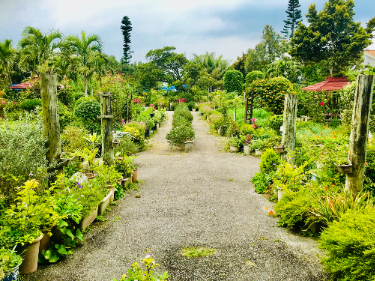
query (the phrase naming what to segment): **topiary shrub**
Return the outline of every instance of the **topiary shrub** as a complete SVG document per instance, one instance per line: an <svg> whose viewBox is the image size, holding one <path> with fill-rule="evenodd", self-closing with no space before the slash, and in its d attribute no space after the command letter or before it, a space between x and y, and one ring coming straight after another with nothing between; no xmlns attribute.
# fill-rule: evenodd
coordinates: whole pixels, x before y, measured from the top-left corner
<svg viewBox="0 0 375 281"><path fill-rule="evenodd" d="M251 84L254 80L258 79L262 79L266 76L265 75L263 72L259 71L253 71L251 72L246 75L246 82L247 84Z"/></svg>
<svg viewBox="0 0 375 281"><path fill-rule="evenodd" d="M264 102L267 106L267 109L275 114L279 114L283 112L284 106L284 100L285 94L289 93L296 94L293 88L293 84L285 78L281 77L278 77L269 79L254 80L246 89L246 93L255 97L260 97Z"/></svg>
<svg viewBox="0 0 375 281"><path fill-rule="evenodd" d="M269 173L273 171L276 171L280 162L280 157L278 153L277 153L272 149L268 149L262 154L261 159L261 161L259 165L261 169L264 173Z"/></svg>
<svg viewBox="0 0 375 281"><path fill-rule="evenodd" d="M242 92L243 75L240 71L236 70L228 70L224 75L224 81L223 88L228 92Z"/></svg>
<svg viewBox="0 0 375 281"><path fill-rule="evenodd" d="M332 280L349 280L353 281L360 280L374 280L375 272L375 238L375 208L367 208L366 209L355 211L351 210L342 216L340 220L332 223L325 229L321 235L320 244L322 248L328 250L328 257L322 259L326 268L332 275Z"/></svg>
<svg viewBox="0 0 375 281"><path fill-rule="evenodd" d="M195 136L195 134L192 128L190 127L182 126L181 126L173 128L167 135L166 138L171 146L173 145L182 147L187 140L194 140Z"/></svg>
<svg viewBox="0 0 375 281"><path fill-rule="evenodd" d="M22 103L18 106L22 109L29 111L35 110L36 107L41 107L41 100L39 99L28 99L21 102Z"/></svg>
<svg viewBox="0 0 375 281"><path fill-rule="evenodd" d="M100 126L100 119L96 118L101 115L100 114L100 105L97 101L90 99L89 99L79 102L75 109L75 116L81 118L86 129L90 131L91 132L97 132L99 133L101 129Z"/></svg>
<svg viewBox="0 0 375 281"><path fill-rule="evenodd" d="M268 126L273 129L277 132L281 129L280 128L283 124L283 115L273 115L268 118Z"/></svg>
<svg viewBox="0 0 375 281"><path fill-rule="evenodd" d="M252 126L254 125L248 124L243 124L240 129L241 134L244 135L248 135L248 134L252 136L254 135L255 131L254 127Z"/></svg>

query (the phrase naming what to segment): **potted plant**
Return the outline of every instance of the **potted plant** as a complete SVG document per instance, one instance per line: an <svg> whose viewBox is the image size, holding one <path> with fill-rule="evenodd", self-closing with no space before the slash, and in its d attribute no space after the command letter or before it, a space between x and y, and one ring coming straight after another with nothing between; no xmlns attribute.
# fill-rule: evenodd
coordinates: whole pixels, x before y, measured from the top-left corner
<svg viewBox="0 0 375 281"><path fill-rule="evenodd" d="M253 140L251 144L251 148L255 150L255 155L262 155L264 147L264 143L263 140L259 139L255 139L257 140Z"/></svg>
<svg viewBox="0 0 375 281"><path fill-rule="evenodd" d="M283 146L275 147L277 146L273 147L275 152L280 154L284 153L284 147Z"/></svg>
<svg viewBox="0 0 375 281"><path fill-rule="evenodd" d="M112 145L113 147L117 147L120 143L120 140L115 138L112 140Z"/></svg>
<svg viewBox="0 0 375 281"><path fill-rule="evenodd" d="M22 262L22 257L15 252L15 250L16 246L11 250L10 250L3 248L0 249L0 280L7 281L14 281L18 280L19 276L19 268Z"/></svg>
<svg viewBox="0 0 375 281"><path fill-rule="evenodd" d="M174 128L170 131L170 132L166 137L168 141L171 146L177 146L181 148L184 148L185 142L189 141L190 142L194 140L195 136L195 134L193 130L190 126L178 126Z"/></svg>
<svg viewBox="0 0 375 281"><path fill-rule="evenodd" d="M233 152L238 152L240 151L240 147L242 144L241 140L239 139L241 138L236 137L232 137L228 139L228 145L230 146L230 150Z"/></svg>
<svg viewBox="0 0 375 281"><path fill-rule="evenodd" d="M251 151L250 147L252 139L251 138L250 134L247 134L247 135L244 140L244 154L246 155L250 155L250 151Z"/></svg>
<svg viewBox="0 0 375 281"><path fill-rule="evenodd" d="M115 186L118 181L119 178L122 177L121 173L117 171L116 167L114 165L110 166L104 164L102 165L95 165L94 167L94 171L97 176L96 176L98 181L102 183L103 186L107 186L107 188L110 192L110 202L113 202L114 200Z"/></svg>
<svg viewBox="0 0 375 281"><path fill-rule="evenodd" d="M353 165L350 160L346 159L343 159L336 162L335 165L338 171L343 174L349 174L353 173Z"/></svg>

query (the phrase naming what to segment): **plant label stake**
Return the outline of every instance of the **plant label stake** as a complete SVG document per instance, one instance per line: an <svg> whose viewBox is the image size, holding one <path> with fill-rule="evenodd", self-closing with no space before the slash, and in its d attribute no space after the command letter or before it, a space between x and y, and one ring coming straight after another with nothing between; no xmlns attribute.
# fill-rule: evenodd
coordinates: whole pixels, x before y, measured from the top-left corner
<svg viewBox="0 0 375 281"><path fill-rule="evenodd" d="M375 77L374 75L359 75L357 78L357 84L354 101L354 105L352 119L352 126L350 138L348 159L352 164L352 173L346 175L346 179L345 190L357 193L361 191L363 187L364 172L365 168L367 144L368 139L370 114L373 96L373 89Z"/></svg>

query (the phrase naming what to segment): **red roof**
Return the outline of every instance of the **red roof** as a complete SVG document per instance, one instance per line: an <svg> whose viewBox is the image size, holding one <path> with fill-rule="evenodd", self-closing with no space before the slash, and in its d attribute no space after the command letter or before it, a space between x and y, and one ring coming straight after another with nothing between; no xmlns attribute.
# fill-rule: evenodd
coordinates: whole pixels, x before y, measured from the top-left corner
<svg viewBox="0 0 375 281"><path fill-rule="evenodd" d="M365 50L364 52L368 53L370 55L375 56L375 50Z"/></svg>
<svg viewBox="0 0 375 281"><path fill-rule="evenodd" d="M342 89L351 82L347 81L347 78L339 77L327 77L325 80L325 81L303 88L302 90L311 91L319 91L319 92L324 90L327 91L331 91L340 90Z"/></svg>
<svg viewBox="0 0 375 281"><path fill-rule="evenodd" d="M27 89L27 88L32 86L34 85L28 82L24 82L16 85L10 86L11 89Z"/></svg>

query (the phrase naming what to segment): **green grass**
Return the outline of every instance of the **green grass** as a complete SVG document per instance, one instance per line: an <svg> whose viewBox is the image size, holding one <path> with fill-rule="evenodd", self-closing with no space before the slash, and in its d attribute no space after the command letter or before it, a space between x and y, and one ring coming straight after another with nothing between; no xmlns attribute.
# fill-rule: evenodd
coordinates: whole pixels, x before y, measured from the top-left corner
<svg viewBox="0 0 375 281"><path fill-rule="evenodd" d="M188 247L190 248L184 247L182 250L182 255L186 257L203 257L212 255L216 253L217 252L216 249L209 248L203 247Z"/></svg>
<svg viewBox="0 0 375 281"><path fill-rule="evenodd" d="M272 113L265 110L266 109L260 108L254 108L253 113L253 118L258 119L266 119L272 115ZM240 124L244 122L245 111L245 107L243 106L238 108L237 107L236 116L236 122ZM228 111L228 117L229 115L232 119L234 116L234 109L232 108L231 107Z"/></svg>

